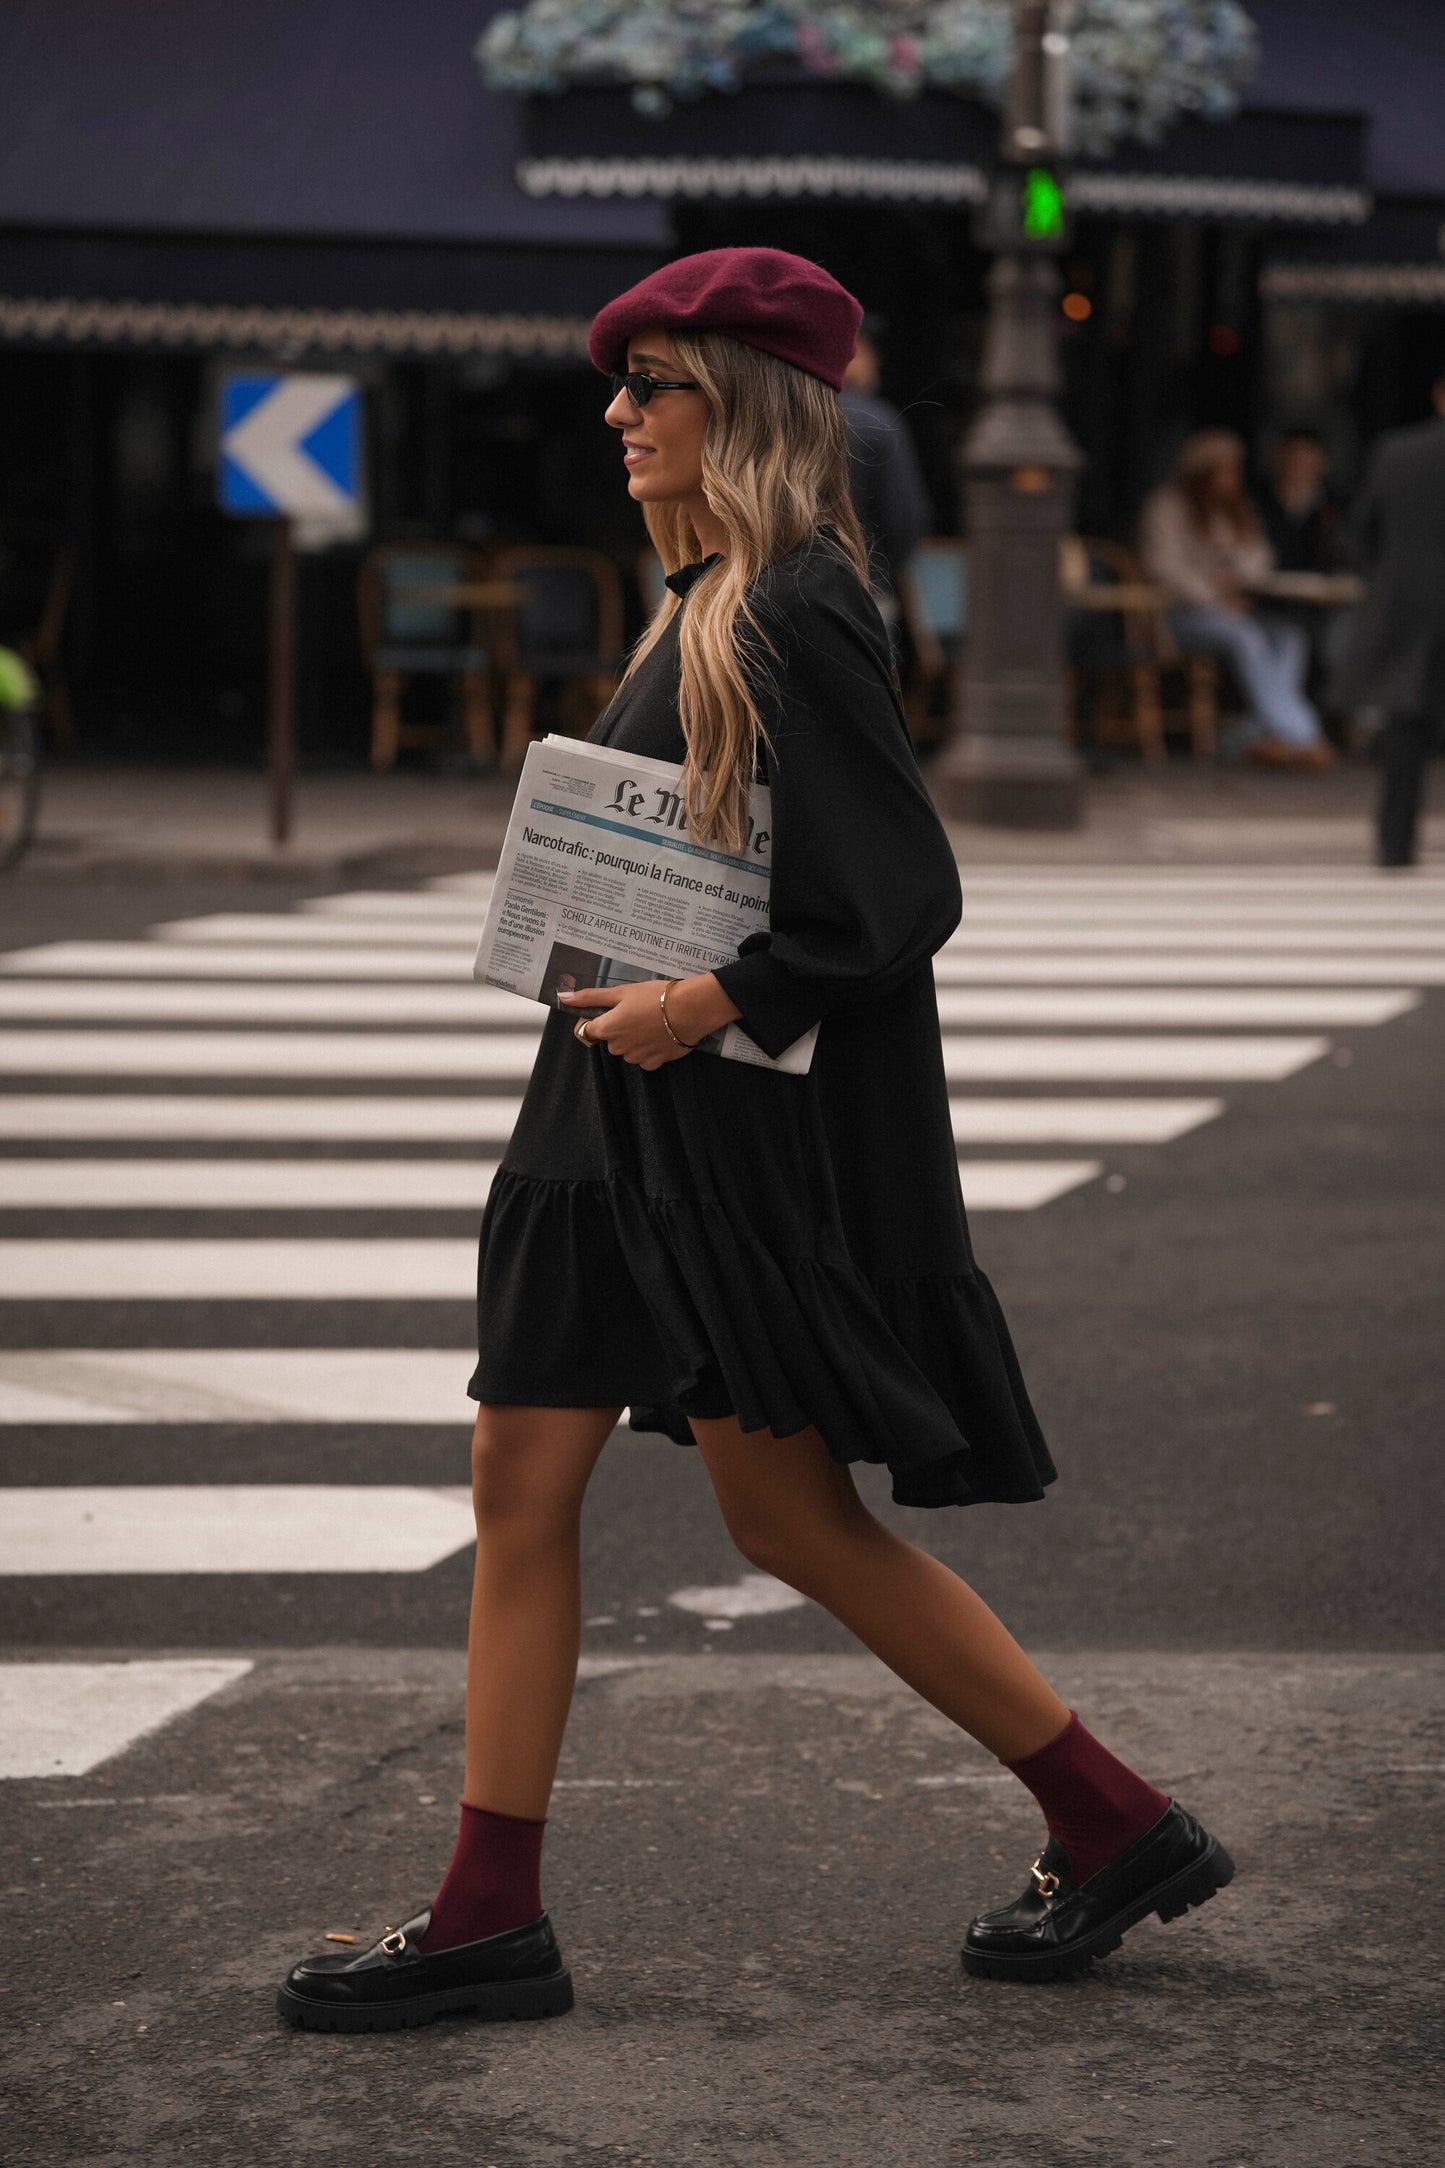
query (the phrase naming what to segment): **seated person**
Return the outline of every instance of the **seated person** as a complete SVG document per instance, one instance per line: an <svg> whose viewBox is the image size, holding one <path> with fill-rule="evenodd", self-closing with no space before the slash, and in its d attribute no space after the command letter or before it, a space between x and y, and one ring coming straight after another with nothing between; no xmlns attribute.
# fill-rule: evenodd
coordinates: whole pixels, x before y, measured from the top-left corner
<svg viewBox="0 0 1445 2168"><path fill-rule="evenodd" d="M1259 513L1246 492L1244 443L1231 432L1210 429L1189 437L1181 449L1173 478L1146 499L1141 518L1140 553L1148 577L1165 592L1171 629L1182 648L1225 656L1241 682L1249 710L1237 741L1255 764L1320 769L1332 766L1335 757L1303 688L1308 660L1307 642L1296 624L1253 610L1247 589L1274 569L1274 554Z"/></svg>
<svg viewBox="0 0 1445 2168"><path fill-rule="evenodd" d="M1279 571L1333 574L1342 570L1343 512L1328 483L1328 457L1321 437L1314 430L1299 428L1286 431L1276 439L1270 459L1270 477L1260 509Z"/></svg>

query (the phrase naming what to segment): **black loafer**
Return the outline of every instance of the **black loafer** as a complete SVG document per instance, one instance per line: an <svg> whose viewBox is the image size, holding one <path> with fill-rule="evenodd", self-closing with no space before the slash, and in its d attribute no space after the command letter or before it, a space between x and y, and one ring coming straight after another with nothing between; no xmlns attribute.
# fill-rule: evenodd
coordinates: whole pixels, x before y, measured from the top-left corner
<svg viewBox="0 0 1445 2168"><path fill-rule="evenodd" d="M1140 1839L1082 1884L1072 1883L1066 1849L1051 1838L1033 1869L1031 1885L1014 1904L981 1914L969 1925L961 1955L964 1971L985 1978L1048 1981L1074 1976L1118 1947L1126 1931L1152 1912L1166 1922L1207 1901L1234 1877L1234 1862L1224 1847L1175 1801Z"/></svg>
<svg viewBox="0 0 1445 2168"><path fill-rule="evenodd" d="M573 2007L573 1991L548 1914L519 1928L429 1954L418 1948L432 1918L429 1907L360 1954L324 1954L299 1962L277 1994L279 2015L305 2028L326 2031L369 2032L419 2026L444 2013L467 2010L487 2019L532 2018L564 2013Z"/></svg>

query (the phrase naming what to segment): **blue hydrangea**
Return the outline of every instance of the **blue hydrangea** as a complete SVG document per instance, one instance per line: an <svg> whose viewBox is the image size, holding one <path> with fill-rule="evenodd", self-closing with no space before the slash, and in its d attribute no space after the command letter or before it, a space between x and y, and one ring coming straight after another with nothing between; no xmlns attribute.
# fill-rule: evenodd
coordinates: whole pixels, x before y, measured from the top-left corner
<svg viewBox="0 0 1445 2168"><path fill-rule="evenodd" d="M476 45L477 58L489 86L514 92L556 94L580 84L608 82L631 85L633 105L644 115L663 115L675 101L741 88L751 67L785 58L820 78L866 82L891 97L907 98L934 87L1000 101L1011 67L1014 21L1012 0L527 0L527 6L495 17ZM1171 120L1189 112L1219 119L1233 112L1256 63L1256 29L1239 0L1078 0L1073 33L1073 89L1077 143L1085 152L1102 153L1122 137L1155 140Z"/></svg>

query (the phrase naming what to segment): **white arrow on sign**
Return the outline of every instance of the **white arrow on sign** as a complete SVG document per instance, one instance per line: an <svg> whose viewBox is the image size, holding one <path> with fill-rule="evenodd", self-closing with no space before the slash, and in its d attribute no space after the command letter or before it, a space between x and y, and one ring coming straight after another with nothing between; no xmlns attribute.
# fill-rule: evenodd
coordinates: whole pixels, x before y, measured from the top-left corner
<svg viewBox="0 0 1445 2168"><path fill-rule="evenodd" d="M355 512L355 502L303 451L302 442L354 387L353 378L318 375L288 377L223 437L223 449L279 507L300 518L335 518Z"/></svg>

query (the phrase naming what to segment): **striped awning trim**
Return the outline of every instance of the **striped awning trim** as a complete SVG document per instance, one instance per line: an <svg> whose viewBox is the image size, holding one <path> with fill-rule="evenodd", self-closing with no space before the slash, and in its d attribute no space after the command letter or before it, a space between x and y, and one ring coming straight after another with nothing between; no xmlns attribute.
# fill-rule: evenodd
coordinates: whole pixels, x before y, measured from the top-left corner
<svg viewBox="0 0 1445 2168"><path fill-rule="evenodd" d="M1117 216L1146 215L1314 224L1359 224L1369 218L1373 202L1367 191L1353 186L1197 176L1093 171L1075 173L1069 186L1074 207Z"/></svg>
<svg viewBox="0 0 1445 2168"><path fill-rule="evenodd" d="M774 156L722 158L541 157L518 162L517 184L531 196L757 199L822 198L969 205L983 201L987 192L987 175L979 164L881 160L863 157ZM1337 225L1361 223L1371 214L1369 192L1354 186L1137 172L1080 170L1070 178L1070 196L1076 208L1104 214Z"/></svg>
<svg viewBox="0 0 1445 2168"><path fill-rule="evenodd" d="M589 319L546 315L325 309L0 295L0 342L63 344L209 350L231 348L283 353L376 354L427 356L586 356Z"/></svg>
<svg viewBox="0 0 1445 2168"><path fill-rule="evenodd" d="M1431 308L1445 307L1445 262L1435 263L1269 263L1260 274L1260 294L1267 301L1292 302L1333 302Z"/></svg>
<svg viewBox="0 0 1445 2168"><path fill-rule="evenodd" d="M987 177L978 165L844 157L781 156L748 158L540 158L521 161L516 169L519 186L531 196L596 197L841 198L971 204L985 200Z"/></svg>

